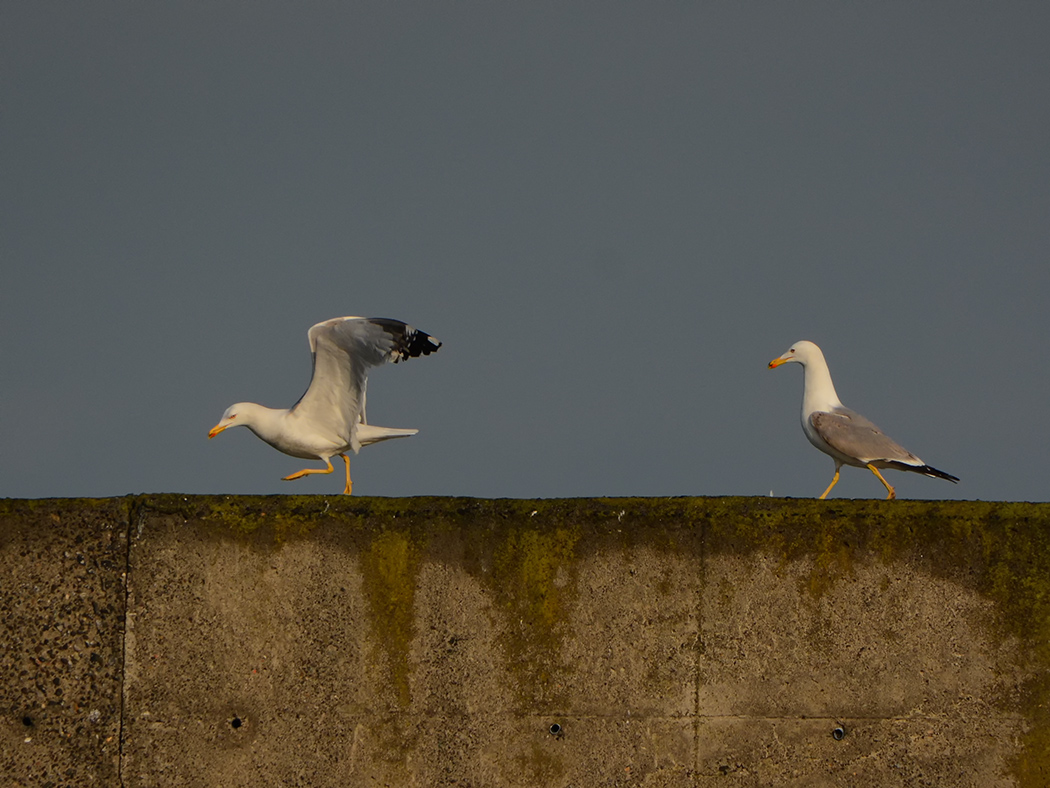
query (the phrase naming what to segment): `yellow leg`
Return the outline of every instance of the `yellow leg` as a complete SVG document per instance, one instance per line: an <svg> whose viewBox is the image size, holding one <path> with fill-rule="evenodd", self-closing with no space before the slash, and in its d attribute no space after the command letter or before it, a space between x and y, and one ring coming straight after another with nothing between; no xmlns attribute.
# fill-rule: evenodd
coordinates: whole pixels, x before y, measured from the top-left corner
<svg viewBox="0 0 1050 788"><path fill-rule="evenodd" d="M886 488L888 492L887 500L892 500L896 497L894 488L887 482L880 473L877 468L870 464L866 465L878 478Z"/></svg>
<svg viewBox="0 0 1050 788"><path fill-rule="evenodd" d="M283 477L283 480L295 480L311 474L331 474L334 470L330 460L326 460L327 465L327 469L305 469L285 477Z"/></svg>
<svg viewBox="0 0 1050 788"><path fill-rule="evenodd" d="M837 484L840 474L840 468L836 466L836 470L832 482L824 492L819 498L820 500L824 500L833 487Z"/></svg>
<svg viewBox="0 0 1050 788"><path fill-rule="evenodd" d="M341 454L338 456L342 457L346 465L346 485L344 489L344 494L348 495L352 495L352 482L350 474L350 460L345 454Z"/></svg>

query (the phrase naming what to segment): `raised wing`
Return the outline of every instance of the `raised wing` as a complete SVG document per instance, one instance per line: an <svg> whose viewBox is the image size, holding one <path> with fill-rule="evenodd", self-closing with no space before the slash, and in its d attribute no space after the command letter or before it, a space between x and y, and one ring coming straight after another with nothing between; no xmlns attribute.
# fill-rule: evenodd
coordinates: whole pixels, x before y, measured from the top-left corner
<svg viewBox="0 0 1050 788"><path fill-rule="evenodd" d="M341 317L328 320L317 324L311 328L308 335L312 352L316 352L320 342L329 341L367 366L377 366L387 361L397 362L412 357L433 353L441 346L441 342L401 321L384 318Z"/></svg>
<svg viewBox="0 0 1050 788"><path fill-rule="evenodd" d="M400 321L382 318L342 317L321 322L310 328L308 336L313 358L313 375L308 389L291 410L307 418L324 430L340 436L356 451L359 447L356 438L356 428L363 418L368 369L390 361L394 362L435 352L442 344L431 336Z"/></svg>
<svg viewBox="0 0 1050 788"><path fill-rule="evenodd" d="M833 412L814 412L810 417L810 423L819 436L830 446L840 453L866 463L880 460L908 465L923 465L922 461L887 436L875 425L863 416L846 408L838 408Z"/></svg>

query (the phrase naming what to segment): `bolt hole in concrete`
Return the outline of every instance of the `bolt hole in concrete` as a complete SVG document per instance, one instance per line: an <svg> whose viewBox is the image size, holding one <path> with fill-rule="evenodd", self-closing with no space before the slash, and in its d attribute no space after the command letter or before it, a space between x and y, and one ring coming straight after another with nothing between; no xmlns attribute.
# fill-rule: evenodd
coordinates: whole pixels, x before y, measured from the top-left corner
<svg viewBox="0 0 1050 788"><path fill-rule="evenodd" d="M846 730L844 726L836 726L832 731L832 736L836 741L840 741L844 738L846 734Z"/></svg>
<svg viewBox="0 0 1050 788"><path fill-rule="evenodd" d="M563 735L564 731L561 725L557 723L552 723L549 728L549 732L552 736L559 737Z"/></svg>
<svg viewBox="0 0 1050 788"><path fill-rule="evenodd" d="M234 717L230 723L233 728L237 729L241 727L243 723L240 717Z"/></svg>

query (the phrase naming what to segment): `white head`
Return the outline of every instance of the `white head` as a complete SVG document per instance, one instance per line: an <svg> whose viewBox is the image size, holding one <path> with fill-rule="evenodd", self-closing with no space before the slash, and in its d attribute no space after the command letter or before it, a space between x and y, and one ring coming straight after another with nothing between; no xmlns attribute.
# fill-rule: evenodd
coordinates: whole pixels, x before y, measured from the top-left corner
<svg viewBox="0 0 1050 788"><path fill-rule="evenodd" d="M807 363L819 360L824 363L824 357L822 352L818 346L810 341L800 340L792 345L786 352L777 358L769 362L768 367L772 369L785 363L796 362L805 366Z"/></svg>
<svg viewBox="0 0 1050 788"><path fill-rule="evenodd" d="M253 411L259 407L252 403L237 403L226 409L220 422L209 431L208 435L209 439L214 437L229 427L240 426L249 426L252 421L252 417Z"/></svg>

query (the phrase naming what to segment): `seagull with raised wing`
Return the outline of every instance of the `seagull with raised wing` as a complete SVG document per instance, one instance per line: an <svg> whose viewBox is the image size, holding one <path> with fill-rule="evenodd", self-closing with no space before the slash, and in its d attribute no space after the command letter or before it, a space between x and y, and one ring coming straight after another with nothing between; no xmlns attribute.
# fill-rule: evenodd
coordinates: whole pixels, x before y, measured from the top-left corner
<svg viewBox="0 0 1050 788"><path fill-rule="evenodd" d="M334 470L331 461L332 456L341 456L346 466L345 495L352 492L348 451L358 452L361 447L385 440L415 435L419 430L380 427L368 424L364 414L368 370L389 361L393 363L436 352L442 344L431 336L400 321L382 318L342 317L320 322L309 329L308 338L313 359L313 373L309 388L291 409L275 409L248 402L234 404L225 411L221 420L207 435L211 439L229 427L246 426L260 438L281 452L297 458L324 461L327 467L304 469L283 478L292 481L311 474L331 474Z"/></svg>
<svg viewBox="0 0 1050 788"><path fill-rule="evenodd" d="M808 341L798 341L783 354L769 363L771 369L786 363L800 363L804 369L804 387L801 417L803 429L811 444L834 459L835 472L832 482L820 497L823 501L839 479L841 466L868 467L888 490L887 500L896 498L895 491L878 470L890 468L905 471L910 471L956 483L958 478L928 465L887 436L868 419L842 405L836 393L824 355L817 345Z"/></svg>

